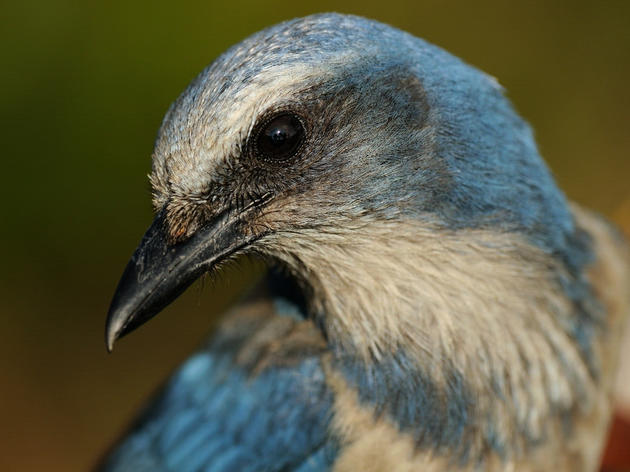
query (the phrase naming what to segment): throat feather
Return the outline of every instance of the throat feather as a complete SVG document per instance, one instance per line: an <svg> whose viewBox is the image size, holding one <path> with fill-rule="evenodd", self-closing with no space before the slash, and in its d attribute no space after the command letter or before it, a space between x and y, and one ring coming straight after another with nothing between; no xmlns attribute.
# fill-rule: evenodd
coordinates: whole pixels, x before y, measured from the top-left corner
<svg viewBox="0 0 630 472"><path fill-rule="evenodd" d="M418 444L438 449L456 447L464 436L475 433L476 441L464 441L477 451L459 450L461 458L490 449L503 456L523 452L553 430L561 434L573 409L588 409L594 383L591 372L572 330L585 319L576 312L576 302L564 292L558 281L572 279L563 265L515 233L470 229L446 230L412 222L406 224L376 221L343 235L310 228L284 239L280 234L266 240L266 252L280 258L312 286L310 310L325 326L338 368L359 393L359 400L369 403L415 437Z"/></svg>

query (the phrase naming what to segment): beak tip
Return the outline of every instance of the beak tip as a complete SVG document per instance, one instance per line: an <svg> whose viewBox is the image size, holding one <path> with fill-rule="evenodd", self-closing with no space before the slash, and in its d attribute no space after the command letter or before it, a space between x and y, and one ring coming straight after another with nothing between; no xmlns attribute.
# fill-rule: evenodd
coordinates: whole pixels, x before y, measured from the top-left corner
<svg viewBox="0 0 630 472"><path fill-rule="evenodd" d="M115 342L121 337L121 329L120 322L115 318L110 315L107 322L106 326L105 335L105 342L108 353L112 353Z"/></svg>
<svg viewBox="0 0 630 472"><path fill-rule="evenodd" d="M108 329L106 333L105 340L106 348L108 353L112 353L114 345L114 344L118 337L114 330Z"/></svg>

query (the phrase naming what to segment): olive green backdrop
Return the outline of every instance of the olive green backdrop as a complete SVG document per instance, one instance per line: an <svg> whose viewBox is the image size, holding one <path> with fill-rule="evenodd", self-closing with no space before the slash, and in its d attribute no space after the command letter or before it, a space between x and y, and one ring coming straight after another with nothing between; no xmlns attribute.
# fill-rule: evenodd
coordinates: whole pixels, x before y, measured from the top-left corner
<svg viewBox="0 0 630 472"><path fill-rule="evenodd" d="M223 50L248 35L275 22L320 11L350 12L382 20L432 41L497 77L523 115L534 125L542 152L568 195L630 227L630 136L628 132L630 68L630 2L560 2L452 1L318 2L277 0L244 2L184 1L20 1L0 7L0 152L2 157L0 215L0 470L86 471L121 430L149 392L204 338L215 318L260 271L245 263L202 291L195 287L153 321L120 343L112 355L105 354L103 331L108 303L122 269L151 218L150 195L147 180L153 139L164 112L188 82Z"/></svg>

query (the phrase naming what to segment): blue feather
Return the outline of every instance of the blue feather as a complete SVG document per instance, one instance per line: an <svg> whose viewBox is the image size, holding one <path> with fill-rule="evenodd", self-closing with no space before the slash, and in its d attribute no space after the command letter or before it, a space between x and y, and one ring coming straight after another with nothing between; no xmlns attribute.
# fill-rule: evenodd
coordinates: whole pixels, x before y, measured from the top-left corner
<svg viewBox="0 0 630 472"><path fill-rule="evenodd" d="M104 469L111 472L152 470L203 471L214 472L256 470L267 471L297 469L305 472L327 470L334 459L337 446L326 430L330 420L332 396L326 385L319 358L309 358L294 366L270 367L257 374L250 375L235 363L229 353L218 352L211 347L189 359L173 377L150 409L113 455Z"/></svg>

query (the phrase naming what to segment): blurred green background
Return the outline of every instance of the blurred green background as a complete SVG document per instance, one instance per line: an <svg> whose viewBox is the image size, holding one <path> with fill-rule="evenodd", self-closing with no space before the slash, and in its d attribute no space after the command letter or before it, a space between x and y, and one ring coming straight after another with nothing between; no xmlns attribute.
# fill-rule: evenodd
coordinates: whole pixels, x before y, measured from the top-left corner
<svg viewBox="0 0 630 472"><path fill-rule="evenodd" d="M224 49L259 29L285 19L321 11L339 11L373 17L428 39L498 78L522 114L533 124L543 153L568 196L630 227L630 135L628 131L630 99L630 2L389 1L385 2L284 1L229 2L197 1L22 1L2 4L0 18L0 99L2 170L0 305L0 470L80 471L90 468L150 392L206 336L215 318L256 275L248 265L229 273L203 292L194 287L159 317L120 343L112 356L105 353L103 330L107 306L124 265L152 217L147 179L152 142L164 112L189 81Z"/></svg>

